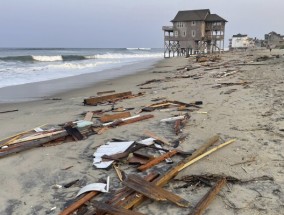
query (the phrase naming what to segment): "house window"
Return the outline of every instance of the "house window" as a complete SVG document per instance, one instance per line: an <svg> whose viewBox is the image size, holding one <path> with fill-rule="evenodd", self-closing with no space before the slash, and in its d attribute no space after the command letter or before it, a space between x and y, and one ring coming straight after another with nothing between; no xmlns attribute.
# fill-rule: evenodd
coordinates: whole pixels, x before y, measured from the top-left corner
<svg viewBox="0 0 284 215"><path fill-rule="evenodd" d="M179 28L184 27L184 23L182 22L177 22L177 27Z"/></svg>
<svg viewBox="0 0 284 215"><path fill-rule="evenodd" d="M186 31L184 31L183 34L183 36L186 36Z"/></svg>
<svg viewBox="0 0 284 215"><path fill-rule="evenodd" d="M194 21L192 21L192 26L195 26L196 24L196 22Z"/></svg>
<svg viewBox="0 0 284 215"><path fill-rule="evenodd" d="M178 37L178 31L175 31L175 37Z"/></svg>
<svg viewBox="0 0 284 215"><path fill-rule="evenodd" d="M192 37L195 37L196 33L196 31L194 30L192 30Z"/></svg>

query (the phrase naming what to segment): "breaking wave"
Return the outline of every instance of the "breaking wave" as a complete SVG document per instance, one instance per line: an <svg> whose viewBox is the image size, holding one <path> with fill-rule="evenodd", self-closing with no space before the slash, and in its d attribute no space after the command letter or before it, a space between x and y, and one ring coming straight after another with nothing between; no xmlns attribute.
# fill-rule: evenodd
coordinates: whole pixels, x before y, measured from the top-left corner
<svg viewBox="0 0 284 215"><path fill-rule="evenodd" d="M52 56L36 55L16 56L0 57L1 62L2 61L8 61L29 62L46 62L65 61L76 61L92 59L123 59L132 58L130 59L137 58L155 58L162 57L162 53L155 53L135 54L137 53L129 54L121 54L107 53L105 54L100 54L88 56L84 55L54 55Z"/></svg>

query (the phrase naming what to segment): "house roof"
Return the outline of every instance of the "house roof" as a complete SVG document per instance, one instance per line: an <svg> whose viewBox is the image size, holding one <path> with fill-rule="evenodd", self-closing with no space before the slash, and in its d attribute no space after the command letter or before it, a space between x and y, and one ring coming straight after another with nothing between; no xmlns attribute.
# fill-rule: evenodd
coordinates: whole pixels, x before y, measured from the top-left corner
<svg viewBox="0 0 284 215"><path fill-rule="evenodd" d="M247 37L247 35L245 34L240 34L240 33L236 35L233 35L233 37Z"/></svg>
<svg viewBox="0 0 284 215"><path fill-rule="evenodd" d="M206 22L227 22L227 20L223 19L223 18L216 14L208 14L206 18Z"/></svg>
<svg viewBox="0 0 284 215"><path fill-rule="evenodd" d="M207 15L210 14L210 10L208 9L203 9L201 10L195 10L179 11L175 17L171 22L175 22L190 21L203 21L205 20Z"/></svg>

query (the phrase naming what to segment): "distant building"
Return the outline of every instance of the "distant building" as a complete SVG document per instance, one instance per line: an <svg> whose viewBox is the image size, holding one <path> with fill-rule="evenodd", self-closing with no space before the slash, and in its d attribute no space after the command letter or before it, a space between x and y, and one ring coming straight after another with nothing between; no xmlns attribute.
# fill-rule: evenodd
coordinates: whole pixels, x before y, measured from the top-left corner
<svg viewBox="0 0 284 215"><path fill-rule="evenodd" d="M284 36L273 31L267 34L265 34L265 44L270 47L272 48L279 47L284 45Z"/></svg>
<svg viewBox="0 0 284 215"><path fill-rule="evenodd" d="M209 9L205 9L201 10L195 10L179 11L173 20L172 19L173 26L163 26L164 36L164 57L176 56L201 52L207 51L208 52L219 51L224 50L224 45L225 25L227 21L218 15L216 14L211 14Z"/></svg>
<svg viewBox="0 0 284 215"><path fill-rule="evenodd" d="M238 35L233 35L232 39L230 39L230 41L229 48L232 49L244 49L251 48L255 47L255 40L253 38L249 38L248 35L244 34L236 34Z"/></svg>

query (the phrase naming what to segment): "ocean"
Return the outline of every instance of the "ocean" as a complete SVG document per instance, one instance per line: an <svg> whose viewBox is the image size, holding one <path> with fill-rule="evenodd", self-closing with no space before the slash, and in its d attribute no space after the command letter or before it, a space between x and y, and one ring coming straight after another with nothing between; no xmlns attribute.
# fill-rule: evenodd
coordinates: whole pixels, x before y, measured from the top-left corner
<svg viewBox="0 0 284 215"><path fill-rule="evenodd" d="M134 65L142 62L162 59L163 55L163 49L139 48L102 49L30 49L0 49L0 89L6 87L46 81L74 76L90 73L95 73L99 76L105 71L125 66Z"/></svg>

